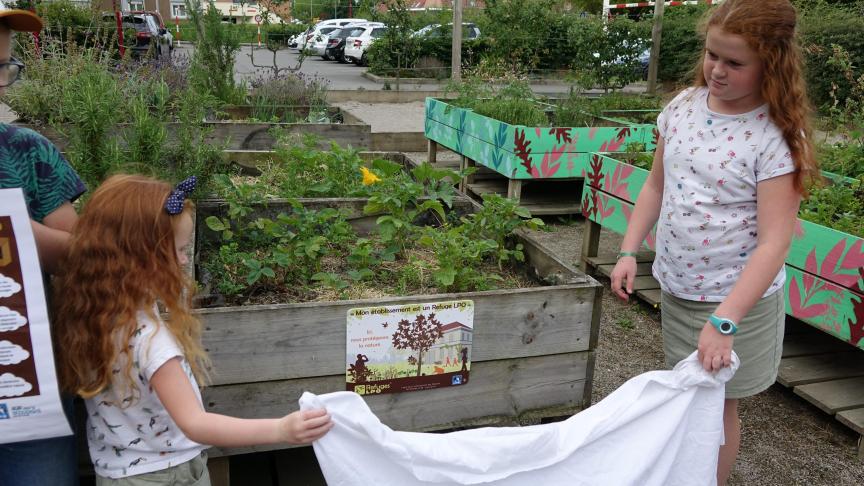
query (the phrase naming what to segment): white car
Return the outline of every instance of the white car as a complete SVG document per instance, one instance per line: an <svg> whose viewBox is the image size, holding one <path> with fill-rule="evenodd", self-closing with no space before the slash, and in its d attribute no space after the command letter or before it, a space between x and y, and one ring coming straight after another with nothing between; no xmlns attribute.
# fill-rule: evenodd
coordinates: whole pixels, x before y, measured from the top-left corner
<svg viewBox="0 0 864 486"><path fill-rule="evenodd" d="M323 31L324 34L328 33L345 25L353 23L366 22L366 19L330 19L318 23L309 29L297 39L296 49L301 50L308 48L312 48L314 43L319 41ZM324 45L326 48L326 40ZM323 50L319 55L323 54Z"/></svg>
<svg viewBox="0 0 864 486"><path fill-rule="evenodd" d="M366 51L371 44L377 39L381 37L385 34L387 27L383 25L369 25L363 27L359 35L354 35L346 38L345 49L345 58L352 62L362 66L367 64Z"/></svg>

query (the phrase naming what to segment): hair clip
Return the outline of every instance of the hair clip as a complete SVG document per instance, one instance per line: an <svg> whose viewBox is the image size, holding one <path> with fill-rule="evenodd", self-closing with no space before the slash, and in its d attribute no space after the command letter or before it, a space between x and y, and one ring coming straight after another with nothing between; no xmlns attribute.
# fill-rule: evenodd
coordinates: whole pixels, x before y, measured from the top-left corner
<svg viewBox="0 0 864 486"><path fill-rule="evenodd" d="M171 215L175 215L182 212L184 205L185 199L189 197L196 188L197 177L193 175L188 177L177 185L174 190L172 190L167 199L164 207L167 213Z"/></svg>

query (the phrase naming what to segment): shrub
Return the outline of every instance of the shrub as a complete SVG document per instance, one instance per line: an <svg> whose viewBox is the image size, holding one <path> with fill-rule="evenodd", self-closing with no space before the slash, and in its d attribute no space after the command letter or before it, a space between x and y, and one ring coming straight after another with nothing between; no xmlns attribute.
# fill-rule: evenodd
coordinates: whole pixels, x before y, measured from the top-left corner
<svg viewBox="0 0 864 486"><path fill-rule="evenodd" d="M834 86L837 99L844 99L852 94L854 82L846 78L843 69L827 68L834 52L832 45L840 46L847 54L852 66L864 66L864 16L862 11L838 6L829 7L824 6L806 10L801 23L801 40L805 53L807 82L810 96L815 106L822 108L830 104L832 100L831 93Z"/></svg>
<svg viewBox="0 0 864 486"><path fill-rule="evenodd" d="M649 24L636 22L621 16L605 22L598 17L581 18L572 24L568 32L568 41L572 43L570 54L572 58L571 65L576 72L577 82L585 88L599 87L607 91L612 88L619 88L641 78L642 72L639 57L649 44L650 29Z"/></svg>
<svg viewBox="0 0 864 486"><path fill-rule="evenodd" d="M692 71L697 61L703 47L704 41L697 31L697 24L707 11L708 7L703 5L695 6L680 6L667 9L664 13L660 52L660 61L658 67L658 79L666 81L688 84L692 83ZM645 23L651 25L652 20L648 18Z"/></svg>

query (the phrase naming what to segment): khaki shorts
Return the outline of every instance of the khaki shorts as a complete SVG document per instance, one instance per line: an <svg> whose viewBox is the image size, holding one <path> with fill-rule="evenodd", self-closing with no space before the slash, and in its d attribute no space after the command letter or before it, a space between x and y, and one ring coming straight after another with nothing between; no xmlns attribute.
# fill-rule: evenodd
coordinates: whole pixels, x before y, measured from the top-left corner
<svg viewBox="0 0 864 486"><path fill-rule="evenodd" d="M781 290L759 300L738 326L739 328L734 338L733 349L742 363L734 376L726 385L726 399L743 398L757 394L768 388L775 382L781 358L785 323L784 292ZM663 292L661 299L661 312L664 347L667 365L671 367L697 349L699 336L708 318L719 304L715 302L701 302L681 299Z"/></svg>
<svg viewBox="0 0 864 486"><path fill-rule="evenodd" d="M154 486L159 485L182 486L211 486L207 462L207 452L202 452L199 456L187 462L162 470L116 479L96 475L96 486Z"/></svg>

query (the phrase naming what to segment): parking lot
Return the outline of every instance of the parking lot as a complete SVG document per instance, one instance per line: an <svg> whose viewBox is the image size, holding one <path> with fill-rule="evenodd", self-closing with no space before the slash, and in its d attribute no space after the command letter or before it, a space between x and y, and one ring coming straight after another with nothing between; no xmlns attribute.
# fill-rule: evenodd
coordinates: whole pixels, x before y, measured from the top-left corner
<svg viewBox="0 0 864 486"><path fill-rule="evenodd" d="M330 81L329 89L338 90L354 90L358 89L377 90L382 89L383 84L372 82L361 75L368 69L351 64L341 64L335 61L326 61L318 56L306 56L299 72L308 75L316 75ZM262 69L266 69L273 66L273 53L264 47L244 45L238 53L234 70L240 79L250 80ZM299 55L295 49L284 49L276 52L276 63L281 68L297 66ZM189 44L179 46L175 51L175 55L191 55L193 49ZM255 65L266 67L257 69ZM254 66L253 60L249 55L254 55Z"/></svg>

